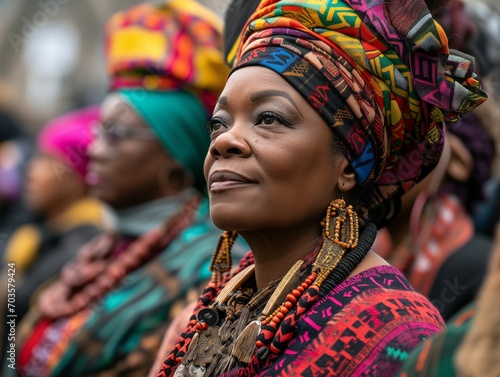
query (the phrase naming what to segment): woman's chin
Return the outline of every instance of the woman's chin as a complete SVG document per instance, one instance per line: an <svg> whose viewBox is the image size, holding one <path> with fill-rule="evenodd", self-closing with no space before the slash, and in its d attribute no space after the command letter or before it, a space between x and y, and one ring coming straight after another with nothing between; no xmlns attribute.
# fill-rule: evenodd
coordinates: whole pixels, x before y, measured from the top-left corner
<svg viewBox="0 0 500 377"><path fill-rule="evenodd" d="M89 190L89 195L97 199L102 202L107 204L112 207L116 207L116 206L118 202L117 197L114 192L107 190L105 187L101 186L91 186Z"/></svg>
<svg viewBox="0 0 500 377"><path fill-rule="evenodd" d="M213 219L212 217L212 222L213 222L215 226L223 231L233 231L240 232L248 229L248 228L244 222L240 223L237 219L236 221L229 219Z"/></svg>
<svg viewBox="0 0 500 377"><path fill-rule="evenodd" d="M220 206L216 206L215 208L211 207L210 213L211 219L214 225L221 230L234 231L241 232L239 231L247 230L251 228L250 220L252 219L251 216L248 216L247 212L242 210L232 210L229 208L220 208Z"/></svg>

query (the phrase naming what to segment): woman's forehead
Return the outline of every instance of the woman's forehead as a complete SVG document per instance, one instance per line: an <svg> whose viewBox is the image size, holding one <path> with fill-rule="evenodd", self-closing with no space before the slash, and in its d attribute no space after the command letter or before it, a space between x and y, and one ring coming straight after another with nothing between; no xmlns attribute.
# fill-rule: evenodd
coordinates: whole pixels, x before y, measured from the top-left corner
<svg viewBox="0 0 500 377"><path fill-rule="evenodd" d="M101 115L106 114L107 114L120 103L123 102L123 97L117 92L113 92L108 94L107 94L102 103L101 108Z"/></svg>
<svg viewBox="0 0 500 377"><path fill-rule="evenodd" d="M118 121L128 126L147 127L147 125L143 119L136 113L132 107L121 94L117 92L113 92L106 96L101 107L101 122L114 121Z"/></svg>
<svg viewBox="0 0 500 377"><path fill-rule="evenodd" d="M239 93L244 93L249 96L256 92L268 89L272 90L277 89L285 91L292 97L300 94L278 74L270 69L260 66L248 66L237 70L229 77L225 87L221 96L222 99L228 91L236 91Z"/></svg>
<svg viewBox="0 0 500 377"><path fill-rule="evenodd" d="M107 95L103 101L101 108L101 120L112 115L120 110L124 110L124 108L129 106L125 102L124 98L117 92L114 92Z"/></svg>

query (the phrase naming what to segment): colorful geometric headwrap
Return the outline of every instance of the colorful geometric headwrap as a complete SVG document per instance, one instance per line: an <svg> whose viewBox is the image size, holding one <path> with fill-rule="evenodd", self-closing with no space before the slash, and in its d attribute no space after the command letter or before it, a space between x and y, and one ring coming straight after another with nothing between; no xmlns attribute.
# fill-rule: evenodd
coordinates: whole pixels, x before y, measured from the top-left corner
<svg viewBox="0 0 500 377"><path fill-rule="evenodd" d="M443 125L457 121L462 114L471 111L486 99L473 72L473 58L457 52L449 53L447 38L439 24L432 18L424 0L336 0L292 1L263 0L244 28L232 71L243 67L256 65L266 67L279 74L313 106L344 144L348 160L355 172L358 184L374 184L375 191L370 205L371 209L384 207L393 198L398 198L426 176L438 162L443 147L444 135ZM383 218L370 220L380 223L386 220L387 214L384 210Z"/></svg>
<svg viewBox="0 0 500 377"><path fill-rule="evenodd" d="M222 21L214 12L193 0L166 0L159 2L141 4L111 17L106 26L106 59L111 82L110 89L119 92L133 109L140 115L154 132L169 155L178 161L193 175L195 187L201 190L206 186L203 174L203 164L210 141L205 125L224 86L229 70L224 61L222 50Z"/></svg>
<svg viewBox="0 0 500 377"><path fill-rule="evenodd" d="M225 65L222 53L222 21L213 11L193 0L166 0L161 2L141 4L130 9L113 15L107 23L105 29L105 46L108 71L111 81L110 90L126 88L141 88L152 91L171 90L179 89L194 92L205 106L210 114L224 86L228 70Z"/></svg>

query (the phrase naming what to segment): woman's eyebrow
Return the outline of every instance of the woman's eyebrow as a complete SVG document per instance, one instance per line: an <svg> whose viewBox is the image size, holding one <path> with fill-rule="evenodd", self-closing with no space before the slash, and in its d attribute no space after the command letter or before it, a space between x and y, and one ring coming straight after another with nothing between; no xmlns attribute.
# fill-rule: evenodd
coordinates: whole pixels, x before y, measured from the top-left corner
<svg viewBox="0 0 500 377"><path fill-rule="evenodd" d="M217 101L217 103L222 105L227 106L228 104L228 100L226 96L220 96Z"/></svg>
<svg viewBox="0 0 500 377"><path fill-rule="evenodd" d="M287 92L276 90L266 90L254 93L250 96L250 100L253 102L261 99L267 97L271 97L275 96L282 97L288 100L296 109L300 114L302 117L302 113L301 113L299 108L293 99Z"/></svg>

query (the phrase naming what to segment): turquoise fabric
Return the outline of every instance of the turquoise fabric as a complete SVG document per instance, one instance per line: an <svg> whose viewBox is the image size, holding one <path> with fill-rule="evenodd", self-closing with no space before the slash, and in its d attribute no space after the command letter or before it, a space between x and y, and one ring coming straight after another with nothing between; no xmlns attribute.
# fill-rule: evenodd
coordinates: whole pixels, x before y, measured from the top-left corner
<svg viewBox="0 0 500 377"><path fill-rule="evenodd" d="M164 91L150 91L145 89L136 88L132 89L120 89L119 92L153 130L168 154L184 166L193 176L196 188L205 193L205 182L203 174L203 165L210 141L208 133L205 126L208 119L208 115L199 99L189 92L180 90Z"/></svg>
<svg viewBox="0 0 500 377"><path fill-rule="evenodd" d="M200 204L194 223L187 228L162 252L157 257L125 277L119 287L111 291L93 306L92 312L79 333L68 346L51 376L56 377L77 376L86 376L115 367L131 353L141 347L141 341L153 334L161 338L170 320L170 309L177 303L185 300L187 292L191 289L199 287L201 293L201 288L211 276L208 266L221 232L210 220L208 199ZM233 262L237 263L248 250L248 246L240 236L232 249ZM97 344L99 352L95 353ZM155 355L149 355L154 359Z"/></svg>
<svg viewBox="0 0 500 377"><path fill-rule="evenodd" d="M123 236L129 236L138 237L146 233L163 222L167 218L176 212L183 204L188 202L196 193L195 188L189 188L176 195L162 198L144 203L128 208L118 210L108 207L108 212L111 218L112 225L117 233Z"/></svg>

